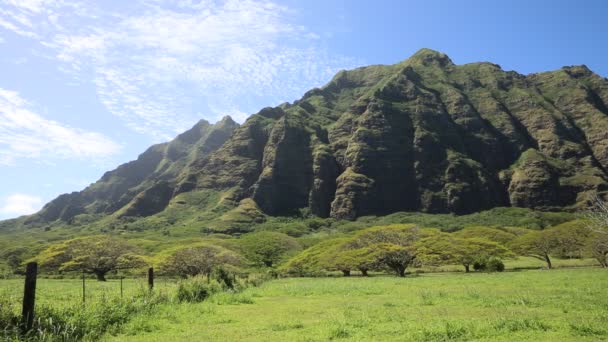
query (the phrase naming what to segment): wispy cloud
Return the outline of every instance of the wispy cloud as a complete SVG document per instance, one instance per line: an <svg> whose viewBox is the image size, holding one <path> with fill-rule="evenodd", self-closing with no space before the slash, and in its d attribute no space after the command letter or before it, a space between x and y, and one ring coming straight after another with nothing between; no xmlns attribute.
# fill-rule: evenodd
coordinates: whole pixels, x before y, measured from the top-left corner
<svg viewBox="0 0 608 342"><path fill-rule="evenodd" d="M5 198L1 207L0 208L0 213L8 216L17 217L23 215L31 214L37 212L41 207L43 202L42 198L25 194L16 193L9 196Z"/></svg>
<svg viewBox="0 0 608 342"><path fill-rule="evenodd" d="M71 127L58 122L46 119L30 110L32 106L16 92L0 88L0 165L13 165L17 159L32 158L41 161L50 161L54 159L87 159L96 160L116 153L121 147L109 138L101 134Z"/></svg>
<svg viewBox="0 0 608 342"><path fill-rule="evenodd" d="M87 3L70 2L69 6L61 2L52 4L41 0L13 1L9 12L23 16L24 20L2 17L8 24L4 28L29 37L39 37L40 42L52 52L53 56L80 77L87 73L94 83L101 101L110 112L120 117L134 130L160 138L171 136L197 121L201 112L208 119L213 120L231 112L240 113L257 110L261 98L273 104L294 99L310 87L319 85L326 81L339 69L351 67L355 64L353 60L340 56L329 56L322 47L318 34L293 22L294 11L270 1L237 0L177 1L151 0L125 3L121 8L93 8Z"/></svg>

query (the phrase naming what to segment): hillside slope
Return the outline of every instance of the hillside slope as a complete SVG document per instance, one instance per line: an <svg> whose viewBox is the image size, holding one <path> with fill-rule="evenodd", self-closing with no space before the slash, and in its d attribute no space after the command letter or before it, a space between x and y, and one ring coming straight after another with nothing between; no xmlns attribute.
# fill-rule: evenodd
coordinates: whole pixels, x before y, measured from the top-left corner
<svg viewBox="0 0 608 342"><path fill-rule="evenodd" d="M261 221L265 215L276 216L307 212L317 216L350 219L367 215L383 215L400 211L465 214L495 207L515 206L543 210L573 210L584 205L595 195L605 195L608 189L608 80L597 75L584 66L565 67L559 70L525 76L490 63L455 64L444 54L423 48L407 60L394 65L377 65L339 72L325 87L311 90L296 102L262 110L239 127L228 118L213 126L203 121L170 143L153 146L136 160L108 173L99 181L81 192L63 195L46 205L41 212L28 218L23 223L72 222L87 214L87 220L99 220L108 215L117 220L127 217L171 216L173 221L183 219L179 212L190 212L188 222L200 222L201 227L229 227L234 222Z"/></svg>

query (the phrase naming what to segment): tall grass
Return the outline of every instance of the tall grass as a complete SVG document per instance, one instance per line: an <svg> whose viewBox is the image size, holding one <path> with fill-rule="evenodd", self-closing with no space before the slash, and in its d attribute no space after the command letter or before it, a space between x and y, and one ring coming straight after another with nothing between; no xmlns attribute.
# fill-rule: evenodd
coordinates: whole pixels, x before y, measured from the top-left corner
<svg viewBox="0 0 608 342"><path fill-rule="evenodd" d="M123 299L115 290L112 295L103 290L108 284L92 283L90 292L102 294L94 297L88 296L85 303L76 295L81 282L74 280L54 280L40 279L39 283L44 290L38 293L37 297L45 298L37 303L33 328L24 336L20 330L20 320L21 300L18 289L21 282L15 281L3 281L12 287L0 292L0 340L57 341L98 340L105 334L115 335L122 332L122 327L136 316L151 317L159 305L180 305L180 303L197 303L208 299L214 295L218 296L216 302L235 300L247 301L240 297L221 296L225 293L235 294L251 286L257 286L267 277L251 275L251 279L235 278L231 288L221 281L199 277L190 278L174 282L169 286L151 291L142 286L136 287L132 285ZM59 282L59 286L50 287L55 292L50 296L48 283Z"/></svg>
<svg viewBox="0 0 608 342"><path fill-rule="evenodd" d="M41 304L36 307L35 318L33 328L23 336L19 328L19 315L20 303L9 297L0 297L0 338L11 340L36 340L45 341L62 340L66 341L81 340L95 340L107 332L118 332L121 325L129 320L135 313L149 312L157 305L161 303L167 303L169 299L163 292L157 292L142 291L133 297L123 300L119 298L107 298L102 301L96 301L87 305L75 302L62 303L58 305Z"/></svg>

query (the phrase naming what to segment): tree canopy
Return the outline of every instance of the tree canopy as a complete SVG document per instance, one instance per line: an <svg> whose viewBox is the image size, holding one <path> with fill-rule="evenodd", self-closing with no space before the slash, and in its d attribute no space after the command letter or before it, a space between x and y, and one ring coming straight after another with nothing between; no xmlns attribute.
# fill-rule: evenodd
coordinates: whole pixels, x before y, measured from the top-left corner
<svg viewBox="0 0 608 342"><path fill-rule="evenodd" d="M262 231L244 235L241 239L241 245L245 256L257 265L262 265L268 267L273 267L287 256L301 250L301 247L297 240L285 234L276 232Z"/></svg>
<svg viewBox="0 0 608 342"><path fill-rule="evenodd" d="M512 256L511 252L499 243L479 238L462 238L446 233L441 233L431 237L420 240L417 247L422 261L432 265L449 264L459 264L464 266L466 272L470 272L470 266L477 262L482 262L491 258L503 258Z"/></svg>
<svg viewBox="0 0 608 342"><path fill-rule="evenodd" d="M547 268L551 269L553 267L550 254L554 252L558 245L558 242L552 230L544 230L542 231L532 231L524 235L520 236L509 244L509 247L515 252L521 255L533 257L545 261Z"/></svg>
<svg viewBox="0 0 608 342"><path fill-rule="evenodd" d="M161 269L166 273L183 277L201 275L209 276L214 269L218 267L240 267L243 263L242 257L237 253L226 248L212 245L201 244L201 245L178 248L168 255L161 263Z"/></svg>
<svg viewBox="0 0 608 342"><path fill-rule="evenodd" d="M350 237L329 240L318 244L304 251L287 262L283 269L290 273L312 273L322 271L340 271L345 275L350 275L351 270L358 270L365 276L369 270L392 272L399 276L404 276L406 269L416 260L417 252L415 243L420 239L438 233L435 229L421 229L414 225L405 225L401 224L368 228L361 231Z"/></svg>
<svg viewBox="0 0 608 342"><path fill-rule="evenodd" d="M99 281L105 281L105 275L111 271L140 267L145 265L143 258L137 254L136 248L125 241L120 239L108 236L92 236L68 240L51 246L34 258L44 268L62 271L82 271L88 273L95 274Z"/></svg>
<svg viewBox="0 0 608 342"><path fill-rule="evenodd" d="M489 227L481 226L473 226L469 227L465 227L464 229L454 232L454 236L462 238L477 238L498 243L504 246L517 237L514 233L498 228Z"/></svg>
<svg viewBox="0 0 608 342"><path fill-rule="evenodd" d="M587 247L591 254L600 264L604 268L608 268L608 234L604 234L597 232L592 232L590 237L587 242Z"/></svg>

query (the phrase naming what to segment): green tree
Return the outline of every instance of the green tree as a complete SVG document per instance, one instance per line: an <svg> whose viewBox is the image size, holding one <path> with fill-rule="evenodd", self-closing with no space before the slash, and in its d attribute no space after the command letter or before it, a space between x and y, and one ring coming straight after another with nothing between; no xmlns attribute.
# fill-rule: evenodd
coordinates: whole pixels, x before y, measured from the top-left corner
<svg viewBox="0 0 608 342"><path fill-rule="evenodd" d="M600 264L604 268L608 268L608 234L602 234L597 232L593 232L588 240L587 245L589 250L593 256Z"/></svg>
<svg viewBox="0 0 608 342"><path fill-rule="evenodd" d="M517 237L516 235L510 232L505 231L499 228L480 226L474 226L470 227L467 227L461 230L454 232L454 236L461 238L477 238L498 243L502 245L506 245Z"/></svg>
<svg viewBox="0 0 608 342"><path fill-rule="evenodd" d="M285 264L280 267L281 271L294 276L308 276L317 275L324 270L331 266L328 263L328 251L332 251L350 239L339 238L322 241L308 248L289 259Z"/></svg>
<svg viewBox="0 0 608 342"><path fill-rule="evenodd" d="M241 239L241 245L245 256L256 264L268 267L272 267L287 257L302 249L297 240L283 233L263 231L244 235Z"/></svg>
<svg viewBox="0 0 608 342"><path fill-rule="evenodd" d="M379 262L379 249L372 245L355 248L352 243L352 239L342 239L342 243L337 243L327 248L325 252L320 255L320 264L323 269L330 271L341 271L345 276L349 276L352 270L359 270L363 276L368 276L368 270L377 269Z"/></svg>
<svg viewBox="0 0 608 342"><path fill-rule="evenodd" d="M353 250L364 248L368 249L365 255L376 258L376 262L367 264L370 266L380 270L389 270L401 277L405 276L406 269L413 263L417 256L417 252L415 243L421 239L436 234L437 230L427 229L423 230L414 225L390 225L370 228L356 234L350 245Z"/></svg>
<svg viewBox="0 0 608 342"><path fill-rule="evenodd" d="M410 246L406 246L389 243L381 243L370 246L378 257L378 265L385 265L387 269L393 271L397 276L404 277L407 268L413 263L417 256L415 252Z"/></svg>
<svg viewBox="0 0 608 342"><path fill-rule="evenodd" d="M590 236L597 236L597 234L591 234L592 232L587 227L585 221L575 220L576 221L566 222L548 230L555 241L555 245L553 253L559 257L564 258L578 258L582 257Z"/></svg>
<svg viewBox="0 0 608 342"><path fill-rule="evenodd" d="M115 238L107 236L92 236L68 240L51 246L42 252L34 259L38 261L41 267L63 271L81 271L95 275L99 281L105 281L105 275L111 271L140 267L145 265L143 258L136 253L136 248L125 241Z"/></svg>
<svg viewBox="0 0 608 342"><path fill-rule="evenodd" d="M381 250L374 245L364 247L355 249L345 249L336 257L336 262L349 264L352 269L357 269L364 276L368 276L368 271L378 269L378 265L381 260Z"/></svg>
<svg viewBox="0 0 608 342"><path fill-rule="evenodd" d="M216 267L236 268L242 265L242 258L239 254L224 247L209 245L198 245L180 248L172 252L161 264L161 268L165 273L176 275L183 277L202 275L209 277Z"/></svg>
<svg viewBox="0 0 608 342"><path fill-rule="evenodd" d="M442 233L435 236L421 240L417 244L417 248L423 262L436 265L441 264L460 264L464 266L466 272L470 272L470 267L477 262L483 263L493 258L503 258L512 256L512 253L502 245L495 242L479 238L462 238L446 233Z"/></svg>
<svg viewBox="0 0 608 342"><path fill-rule="evenodd" d="M24 256L27 252L27 249L24 247L18 247L12 248L7 250L0 254L0 257L5 260L6 264L13 273L18 273L23 272L22 268L22 264L24 260Z"/></svg>
<svg viewBox="0 0 608 342"><path fill-rule="evenodd" d="M519 237L510 243L510 249L521 255L533 257L543 261L546 263L548 269L552 269L552 264L550 255L555 250L558 245L558 243L552 231L548 230L541 231L532 231Z"/></svg>

